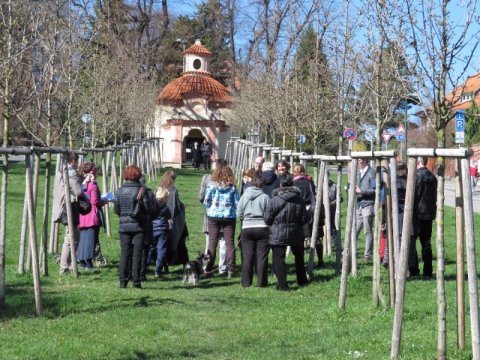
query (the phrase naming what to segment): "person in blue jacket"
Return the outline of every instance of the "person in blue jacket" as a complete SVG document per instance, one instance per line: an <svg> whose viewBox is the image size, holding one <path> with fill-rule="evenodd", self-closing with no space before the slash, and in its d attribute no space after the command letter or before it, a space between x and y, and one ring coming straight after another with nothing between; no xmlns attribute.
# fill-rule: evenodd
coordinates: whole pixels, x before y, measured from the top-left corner
<svg viewBox="0 0 480 360"><path fill-rule="evenodd" d="M234 242L236 218L236 211L239 198L232 169L228 166L218 167L213 173L205 191L204 205L206 209L208 225L209 241L208 252L211 257L206 269L206 274L211 274L215 260L217 244L220 231L223 230L224 237L227 249L227 258L228 278L234 277L235 267L235 251Z"/></svg>

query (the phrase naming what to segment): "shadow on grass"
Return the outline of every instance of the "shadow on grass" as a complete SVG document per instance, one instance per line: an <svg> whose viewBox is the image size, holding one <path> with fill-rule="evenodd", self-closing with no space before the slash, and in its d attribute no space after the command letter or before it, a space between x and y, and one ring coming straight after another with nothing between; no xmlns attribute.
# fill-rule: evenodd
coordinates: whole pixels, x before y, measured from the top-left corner
<svg viewBox="0 0 480 360"><path fill-rule="evenodd" d="M63 318L73 314L78 314L85 313L90 314L107 312L124 308L158 306L169 304L176 304L181 305L185 303L175 299L163 299L153 298L149 296L138 296L116 299L99 304L91 301L90 305L84 308L77 308L74 303L81 302L73 296L66 299L65 292L60 293L42 293L42 317L49 319ZM17 318L24 317L36 317L35 304L32 287L17 286L8 290L6 307L0 314L0 321L6 321ZM127 290L127 291L138 292L135 294L141 294L137 289ZM71 302L70 307L65 307L65 301ZM85 306L84 302L79 306ZM126 290L118 289L123 292Z"/></svg>
<svg viewBox="0 0 480 360"><path fill-rule="evenodd" d="M117 357L115 353L116 358L120 360L136 360L159 359L197 359L206 355L205 352L200 352L197 350L194 352L185 350L177 352L170 351L166 349L161 351L147 352L138 350L134 351L133 355L129 355Z"/></svg>

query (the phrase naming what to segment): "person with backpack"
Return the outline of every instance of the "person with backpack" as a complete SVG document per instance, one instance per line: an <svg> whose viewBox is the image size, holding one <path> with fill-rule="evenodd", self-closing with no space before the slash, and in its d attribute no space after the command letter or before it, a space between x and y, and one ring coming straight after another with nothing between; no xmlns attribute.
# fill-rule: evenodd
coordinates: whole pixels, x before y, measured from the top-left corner
<svg viewBox="0 0 480 360"><path fill-rule="evenodd" d="M120 245L121 251L119 269L119 274L120 288L126 288L129 280L129 275L131 272L133 287L141 290L141 274L142 254L144 247L145 237L149 227L148 221L150 220L149 214L151 214L153 209L153 205L147 192L140 182L142 174L140 168L134 165L130 165L125 168L123 175L125 181L122 186L118 189L115 195L116 200L114 208L115 212L120 217L119 224Z"/></svg>

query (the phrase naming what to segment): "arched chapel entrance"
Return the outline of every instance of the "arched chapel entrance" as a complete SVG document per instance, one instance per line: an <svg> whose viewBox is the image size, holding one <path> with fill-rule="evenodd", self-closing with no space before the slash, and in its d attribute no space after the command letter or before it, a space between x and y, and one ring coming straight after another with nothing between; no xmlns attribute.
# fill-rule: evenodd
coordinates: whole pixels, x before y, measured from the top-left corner
<svg viewBox="0 0 480 360"><path fill-rule="evenodd" d="M192 159L192 154L191 150L193 147L195 142L199 142L198 143L199 148L205 138L202 133L203 132L199 129L191 129L185 137L183 141L183 150L182 152L183 156L183 160L181 160L185 163L191 163Z"/></svg>

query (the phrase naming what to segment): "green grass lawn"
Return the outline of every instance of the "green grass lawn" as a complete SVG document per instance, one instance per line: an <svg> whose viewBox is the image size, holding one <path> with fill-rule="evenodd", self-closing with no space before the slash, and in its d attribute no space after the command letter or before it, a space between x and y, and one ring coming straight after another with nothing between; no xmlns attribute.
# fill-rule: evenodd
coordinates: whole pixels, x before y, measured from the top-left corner
<svg viewBox="0 0 480 360"><path fill-rule="evenodd" d="M101 235L102 249L110 264L96 273L81 273L80 279L58 275L58 265L49 260L50 276L42 278L43 316L36 318L31 275L16 275L24 189L23 167L19 164L11 168L8 198L8 230L6 255L7 307L0 315L0 359L281 359L389 359L393 311L372 308L371 266L360 264L358 277L349 279L345 312L338 311L339 278L334 276L333 258L326 258L327 268L315 271L314 281L304 289L296 287L292 257L288 259L290 267L289 279L291 292L277 292L275 278L269 278L269 288L241 288L239 277L231 279L217 276L211 279L203 279L198 287L186 286L181 283L182 269L176 266L158 282L151 275L143 290L118 288L118 265L119 251L116 215L112 212L112 238ZM435 281L412 281L407 283L401 355L402 359L436 359L437 315ZM205 239L201 229L203 209L197 198L202 172L190 170L179 170L177 185L182 200L185 204L190 237L187 244L191 257L195 257L198 250L204 250ZM446 283L447 305L447 351L449 359L471 359L470 349L462 353L456 351L455 258L454 210L448 207L446 214L445 236L447 247ZM383 293L388 296L387 272L382 269ZM467 348L470 348L468 313L467 309ZM359 257L364 240L359 239ZM149 184L154 188L156 181ZM42 194L42 180L39 189Z"/></svg>

